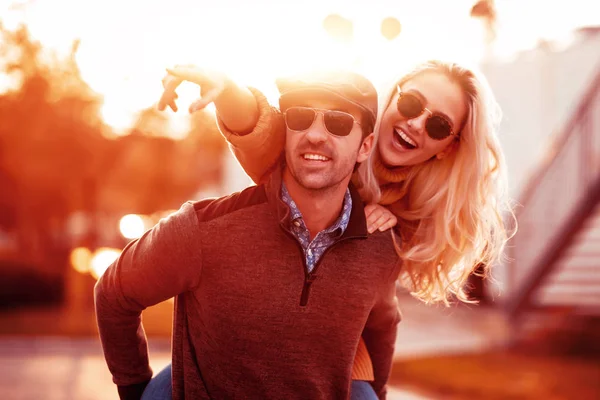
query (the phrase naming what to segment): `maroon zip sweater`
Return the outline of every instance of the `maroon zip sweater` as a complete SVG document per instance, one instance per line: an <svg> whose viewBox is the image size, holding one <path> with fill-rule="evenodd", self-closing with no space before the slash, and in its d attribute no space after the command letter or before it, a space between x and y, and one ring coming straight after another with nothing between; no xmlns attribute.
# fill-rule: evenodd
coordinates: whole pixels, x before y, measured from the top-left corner
<svg viewBox="0 0 600 400"><path fill-rule="evenodd" d="M389 232L367 235L364 206L357 192L351 187L353 206L348 229L324 254L312 273L307 273L301 248L288 229L289 209L280 199L281 173L277 170L265 185L256 186L224 198L184 204L178 212L163 220L139 239L130 243L97 283L95 290L97 320L106 360L122 399L138 399L152 374L148 361L147 343L140 316L144 308L176 296L172 352L173 399L348 399L353 360L361 333L374 362L375 380L372 384L381 399L385 396L400 314L395 297L395 281L400 269Z"/></svg>

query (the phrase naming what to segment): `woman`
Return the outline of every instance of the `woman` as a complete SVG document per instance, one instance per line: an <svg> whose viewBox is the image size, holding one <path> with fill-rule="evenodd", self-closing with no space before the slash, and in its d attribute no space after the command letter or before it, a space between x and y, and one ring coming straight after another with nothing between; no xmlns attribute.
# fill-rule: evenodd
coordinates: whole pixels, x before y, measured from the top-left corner
<svg viewBox="0 0 600 400"><path fill-rule="evenodd" d="M451 295L463 301L470 301L463 290L467 279L477 266L484 265L486 269L498 259L509 236L503 218L505 211L510 211L506 198L507 186L502 152L495 134L500 112L484 79L477 76L470 70L454 64L432 61L420 65L396 82L382 99L378 119L375 126L376 142L369 161L362 164L355 174L355 184L381 195L363 199L368 203L377 202L391 211L398 220L395 230L402 240L396 241L396 250L404 265L402 280L415 296L428 303L441 301L448 305ZM191 113L214 101L218 111L220 127L245 171L257 182L275 165L283 148L286 118L280 110L271 107L259 91L238 88L221 75L189 67L178 67L169 71L159 109L168 105L176 111L174 90L183 79L198 83L204 92L202 98L190 107ZM370 380L370 358L362 341L357 352L353 377L356 383ZM387 229L396 222L382 207L368 206L369 229ZM369 390L365 385L353 385L353 399L359 390Z"/></svg>

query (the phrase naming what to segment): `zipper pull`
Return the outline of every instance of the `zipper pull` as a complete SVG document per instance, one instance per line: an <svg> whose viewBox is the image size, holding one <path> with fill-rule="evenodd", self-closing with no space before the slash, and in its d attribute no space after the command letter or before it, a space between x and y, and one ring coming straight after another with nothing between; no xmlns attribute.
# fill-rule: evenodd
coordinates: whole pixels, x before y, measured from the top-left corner
<svg viewBox="0 0 600 400"><path fill-rule="evenodd" d="M317 279L317 275L314 275L310 274L306 276L305 281L302 292L300 306L306 306L308 301L310 290L310 288L313 282Z"/></svg>

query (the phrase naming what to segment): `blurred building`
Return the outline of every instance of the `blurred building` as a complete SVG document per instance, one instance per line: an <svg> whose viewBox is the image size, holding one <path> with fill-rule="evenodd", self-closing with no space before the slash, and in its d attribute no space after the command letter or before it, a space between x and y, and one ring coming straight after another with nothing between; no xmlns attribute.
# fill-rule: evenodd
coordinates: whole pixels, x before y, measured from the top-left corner
<svg viewBox="0 0 600 400"><path fill-rule="evenodd" d="M511 186L511 197L516 200L516 210L519 229L507 248L508 260L495 269L501 295L495 299L503 309L512 329L514 339L561 332L569 343L564 348L576 347L584 352L599 348L593 338L599 334L600 298L600 27L579 29L569 43L543 42L533 50L522 53L509 62L487 61L483 68L504 112L501 139L506 155Z"/></svg>
<svg viewBox="0 0 600 400"><path fill-rule="evenodd" d="M566 129L584 94L588 90L600 67L600 28L588 28L577 31L570 40L562 43L554 42L543 42L535 49L517 54L511 60L489 60L483 63L481 67L493 90L503 112L503 117L500 134L508 165L512 196L517 197L550 148L552 139Z"/></svg>

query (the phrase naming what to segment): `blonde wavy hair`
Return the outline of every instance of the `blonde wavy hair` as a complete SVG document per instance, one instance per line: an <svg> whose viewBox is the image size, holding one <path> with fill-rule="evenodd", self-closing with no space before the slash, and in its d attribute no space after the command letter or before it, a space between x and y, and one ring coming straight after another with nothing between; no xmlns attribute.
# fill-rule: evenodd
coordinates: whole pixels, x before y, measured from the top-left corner
<svg viewBox="0 0 600 400"><path fill-rule="evenodd" d="M504 158L496 135L501 113L486 80L472 71L456 64L437 61L430 61L418 66L399 80L397 84L402 85L416 76L428 72L442 73L461 88L467 100L467 116L455 149L442 159L433 158L423 163L407 167L406 179L394 188L405 194L400 201L391 205L391 211L399 218L396 232L401 236L399 241L392 231L397 252L403 263L403 272L400 278L413 295L428 303L442 302L448 305L452 295L464 302L471 302L465 292L467 279L479 266L483 266L483 276L489 276L489 270L501 257L505 245L511 234L505 220L506 216L514 218L508 199L507 181ZM368 161L363 163L357 171L365 193L371 193L371 200L378 200L381 193L373 171L375 158L379 156L377 141L381 119L396 93L396 85L392 85L390 92L381 101L378 121L375 126L375 145Z"/></svg>

